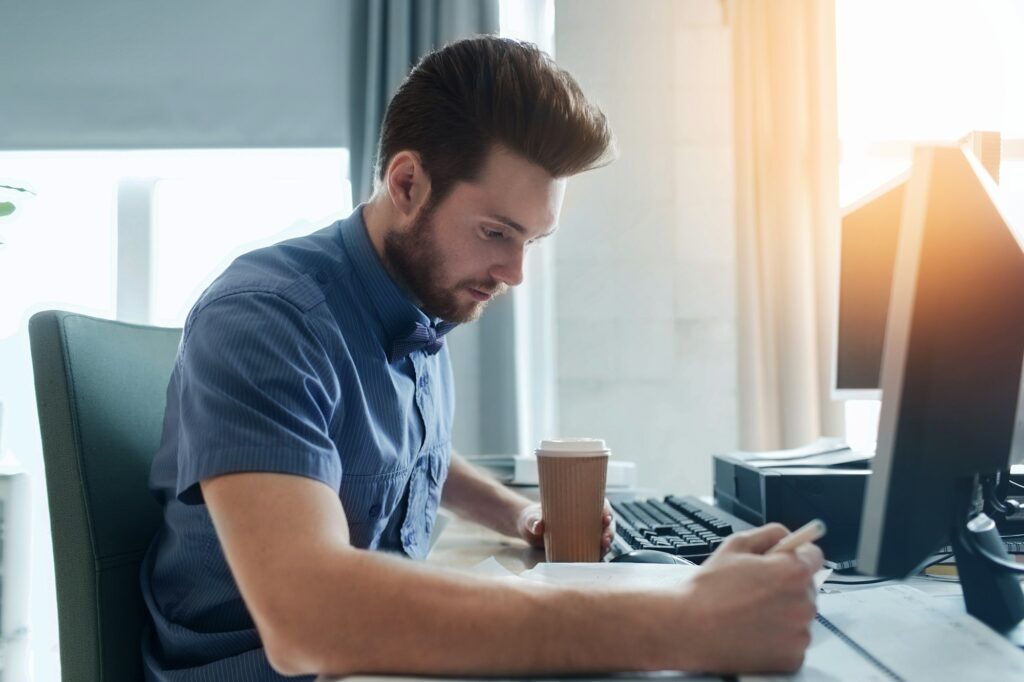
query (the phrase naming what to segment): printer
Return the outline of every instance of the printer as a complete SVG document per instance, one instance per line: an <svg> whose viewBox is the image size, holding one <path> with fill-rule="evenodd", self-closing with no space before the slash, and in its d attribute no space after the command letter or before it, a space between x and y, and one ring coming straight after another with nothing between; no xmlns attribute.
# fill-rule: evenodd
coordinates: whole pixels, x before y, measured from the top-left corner
<svg viewBox="0 0 1024 682"><path fill-rule="evenodd" d="M716 506L754 525L777 522L793 530L818 517L827 525L827 533L818 543L826 557L838 569L852 567L856 554L862 508L871 457L844 457L841 463L828 466L812 465L802 459L779 460L747 457L748 453L719 454L713 457L714 498Z"/></svg>

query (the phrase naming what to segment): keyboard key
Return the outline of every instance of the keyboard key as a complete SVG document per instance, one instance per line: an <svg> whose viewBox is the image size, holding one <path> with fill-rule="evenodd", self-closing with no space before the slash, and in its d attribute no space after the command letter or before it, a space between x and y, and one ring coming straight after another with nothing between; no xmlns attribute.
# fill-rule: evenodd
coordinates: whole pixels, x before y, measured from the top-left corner
<svg viewBox="0 0 1024 682"><path fill-rule="evenodd" d="M699 562L712 553L733 530L732 517L718 517L714 508L692 499L669 495L663 499L638 500L612 503L612 508L617 518L617 531L621 541L620 545L636 549L653 549L686 557Z"/></svg>

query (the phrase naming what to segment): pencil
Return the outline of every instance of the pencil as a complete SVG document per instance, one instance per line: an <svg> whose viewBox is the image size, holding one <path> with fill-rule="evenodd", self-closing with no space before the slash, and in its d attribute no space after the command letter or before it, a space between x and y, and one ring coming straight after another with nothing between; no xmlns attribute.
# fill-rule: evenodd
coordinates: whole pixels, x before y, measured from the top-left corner
<svg viewBox="0 0 1024 682"><path fill-rule="evenodd" d="M806 543L814 542L824 536L826 531L826 525L821 519L814 519L795 531L791 532L770 549L768 553L791 551Z"/></svg>

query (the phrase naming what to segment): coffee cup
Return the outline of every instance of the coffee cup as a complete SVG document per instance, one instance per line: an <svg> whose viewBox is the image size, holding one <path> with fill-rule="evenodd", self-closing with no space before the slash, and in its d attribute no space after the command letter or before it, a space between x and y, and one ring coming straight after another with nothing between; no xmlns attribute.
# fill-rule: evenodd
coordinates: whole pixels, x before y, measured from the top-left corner
<svg viewBox="0 0 1024 682"><path fill-rule="evenodd" d="M602 558L603 509L609 451L603 439L583 438L566 439L544 440L536 451L544 532L546 559L550 562L597 562Z"/></svg>

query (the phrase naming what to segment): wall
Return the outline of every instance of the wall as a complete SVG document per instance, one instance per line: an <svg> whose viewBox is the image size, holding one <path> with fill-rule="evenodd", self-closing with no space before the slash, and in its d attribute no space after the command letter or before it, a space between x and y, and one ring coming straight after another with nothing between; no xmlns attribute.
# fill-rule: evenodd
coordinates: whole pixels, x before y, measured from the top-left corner
<svg viewBox="0 0 1024 682"><path fill-rule="evenodd" d="M563 435L596 435L606 438L617 457L637 461L640 484L662 492L711 493L710 454L737 447L734 197L730 33L723 19L724 6L717 0L618 2L610 0L557 0L556 5L556 44L559 63L576 76L584 91L604 109L617 135L620 157L613 165L570 180L556 247L559 425Z"/></svg>

